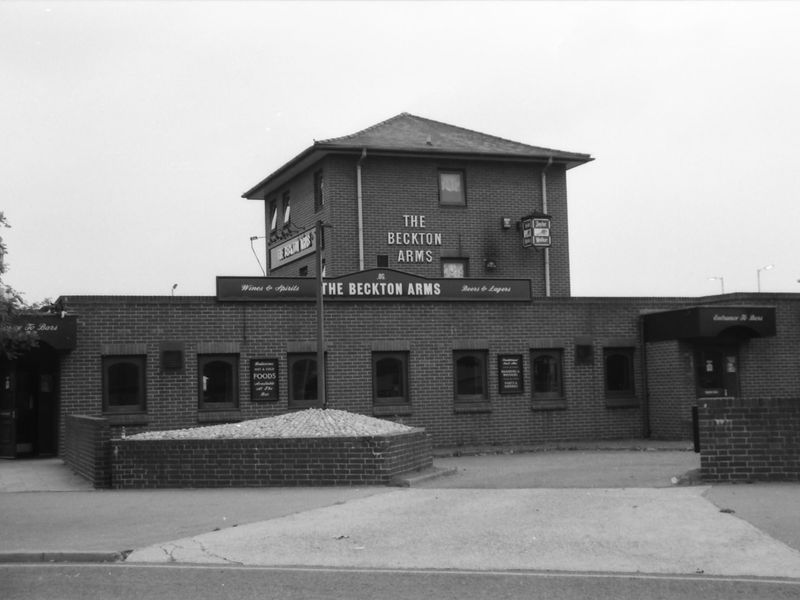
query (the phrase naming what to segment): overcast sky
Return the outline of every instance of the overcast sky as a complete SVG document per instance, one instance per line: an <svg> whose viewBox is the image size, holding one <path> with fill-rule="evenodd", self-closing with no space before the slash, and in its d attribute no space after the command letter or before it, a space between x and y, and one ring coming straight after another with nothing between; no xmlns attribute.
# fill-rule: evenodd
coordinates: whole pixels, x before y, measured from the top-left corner
<svg viewBox="0 0 800 600"><path fill-rule="evenodd" d="M596 161L568 171L573 295L587 296L698 296L719 293L721 276L727 292L756 290L758 268L775 265L760 275L763 292L800 292L800 170L797 157L800 135L800 3L792 2L369 2L4 2L0 2L0 207L13 227L1 232L9 247L6 281L31 301L80 294L167 294L213 295L216 275L261 275L248 238L264 234L263 204L240 199L243 192L317 140L353 133L403 111L529 144L591 154ZM263 239L255 247L263 257Z"/></svg>

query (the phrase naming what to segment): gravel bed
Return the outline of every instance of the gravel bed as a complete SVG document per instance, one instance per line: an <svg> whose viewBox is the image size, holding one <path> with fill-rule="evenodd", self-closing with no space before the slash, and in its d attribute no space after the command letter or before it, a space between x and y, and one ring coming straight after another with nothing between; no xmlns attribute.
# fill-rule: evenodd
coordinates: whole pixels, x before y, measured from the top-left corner
<svg viewBox="0 0 800 600"><path fill-rule="evenodd" d="M414 428L392 422L339 410L308 409L283 415L234 423L185 429L147 432L129 436L128 439L147 440L182 439L301 438L336 437L357 437L409 432Z"/></svg>

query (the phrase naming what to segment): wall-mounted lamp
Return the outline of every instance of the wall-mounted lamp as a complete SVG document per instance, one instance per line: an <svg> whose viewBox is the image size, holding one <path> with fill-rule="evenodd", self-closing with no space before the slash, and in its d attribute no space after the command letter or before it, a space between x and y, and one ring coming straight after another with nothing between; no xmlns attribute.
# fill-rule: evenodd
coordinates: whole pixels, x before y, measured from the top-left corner
<svg viewBox="0 0 800 600"><path fill-rule="evenodd" d="M510 229L512 225L512 219L508 217L502 217L501 220L501 225L503 229Z"/></svg>
<svg viewBox="0 0 800 600"><path fill-rule="evenodd" d="M485 267L487 271L494 271L497 267L496 261L489 259L488 258L485 262Z"/></svg>

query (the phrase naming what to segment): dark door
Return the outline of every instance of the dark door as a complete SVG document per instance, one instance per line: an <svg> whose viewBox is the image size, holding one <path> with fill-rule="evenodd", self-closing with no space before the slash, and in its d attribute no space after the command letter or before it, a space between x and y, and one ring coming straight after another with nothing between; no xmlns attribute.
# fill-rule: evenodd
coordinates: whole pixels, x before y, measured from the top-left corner
<svg viewBox="0 0 800 600"><path fill-rule="evenodd" d="M738 350L736 346L718 345L701 346L696 349L695 360L697 393L698 397L734 397L739 395L739 371Z"/></svg>
<svg viewBox="0 0 800 600"><path fill-rule="evenodd" d="M0 457L5 458L14 458L16 455L16 406L15 383L14 369L12 365L4 362L0 367Z"/></svg>

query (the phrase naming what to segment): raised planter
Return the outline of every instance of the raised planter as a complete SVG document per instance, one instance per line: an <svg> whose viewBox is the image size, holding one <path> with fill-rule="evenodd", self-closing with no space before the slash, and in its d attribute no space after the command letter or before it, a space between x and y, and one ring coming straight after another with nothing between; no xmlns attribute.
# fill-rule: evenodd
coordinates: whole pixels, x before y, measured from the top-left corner
<svg viewBox="0 0 800 600"><path fill-rule="evenodd" d="M388 484L398 475L432 466L431 440L424 429L409 428L406 432L354 437L262 438L214 439L143 439L129 438L112 440L112 488L180 488L351 485L375 485Z"/></svg>

